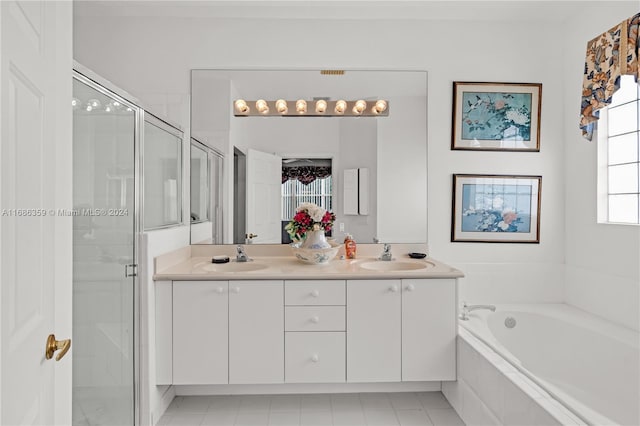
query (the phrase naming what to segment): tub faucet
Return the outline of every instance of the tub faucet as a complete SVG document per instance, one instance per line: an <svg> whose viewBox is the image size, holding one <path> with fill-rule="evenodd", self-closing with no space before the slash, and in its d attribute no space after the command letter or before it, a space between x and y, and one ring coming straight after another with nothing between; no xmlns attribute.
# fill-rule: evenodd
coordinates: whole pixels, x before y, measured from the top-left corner
<svg viewBox="0 0 640 426"><path fill-rule="evenodd" d="M237 249L237 253L236 260L238 262L245 262L253 260L246 254L242 245L238 245L236 249Z"/></svg>
<svg viewBox="0 0 640 426"><path fill-rule="evenodd" d="M383 246L383 251L379 258L379 260L386 261L392 261L391 245L386 243Z"/></svg>
<svg viewBox="0 0 640 426"><path fill-rule="evenodd" d="M473 311L475 310L484 309L490 310L494 313L496 311L496 307L493 305L469 305L468 306L466 302L463 302L462 311L459 316L460 320L465 320L463 321L469 320L469 318L468 314Z"/></svg>

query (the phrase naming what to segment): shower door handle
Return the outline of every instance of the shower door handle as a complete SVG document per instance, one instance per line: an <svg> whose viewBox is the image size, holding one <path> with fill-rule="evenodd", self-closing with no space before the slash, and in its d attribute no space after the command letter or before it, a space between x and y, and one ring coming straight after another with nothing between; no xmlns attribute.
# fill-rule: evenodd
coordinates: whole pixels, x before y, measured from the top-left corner
<svg viewBox="0 0 640 426"><path fill-rule="evenodd" d="M125 265L125 277L133 277L137 276L137 264L127 264L129 265Z"/></svg>
<svg viewBox="0 0 640 426"><path fill-rule="evenodd" d="M50 334L47 339L45 353L45 357L47 360L52 358L56 351L61 350L61 351L56 357L56 361L60 361L66 354L70 348L71 344L71 339L68 339L57 341L54 334Z"/></svg>

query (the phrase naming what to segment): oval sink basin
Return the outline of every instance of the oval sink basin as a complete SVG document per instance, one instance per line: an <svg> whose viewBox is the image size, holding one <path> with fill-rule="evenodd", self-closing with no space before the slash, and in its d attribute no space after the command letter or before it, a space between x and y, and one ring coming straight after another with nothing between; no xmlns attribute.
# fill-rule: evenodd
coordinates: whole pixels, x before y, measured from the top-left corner
<svg viewBox="0 0 640 426"><path fill-rule="evenodd" d="M230 262L222 264L204 263L197 266L201 269L208 272L226 273L258 271L259 270L266 269L268 266L264 264L253 262Z"/></svg>
<svg viewBox="0 0 640 426"><path fill-rule="evenodd" d="M374 271L406 271L426 269L435 265L427 262L415 262L393 261L369 261L358 264L361 268Z"/></svg>

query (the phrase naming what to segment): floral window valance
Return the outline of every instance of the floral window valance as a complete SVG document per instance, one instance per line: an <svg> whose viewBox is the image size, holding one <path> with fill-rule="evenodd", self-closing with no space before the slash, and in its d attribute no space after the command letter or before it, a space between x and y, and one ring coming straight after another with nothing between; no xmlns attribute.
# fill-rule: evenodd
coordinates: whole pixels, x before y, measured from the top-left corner
<svg viewBox="0 0 640 426"><path fill-rule="evenodd" d="M583 83L580 125L584 137L591 141L595 125L599 117L598 110L610 104L614 93L620 88L620 75L633 75L638 83L639 71L639 50L640 42L638 30L640 21L640 12L590 41L587 45Z"/></svg>
<svg viewBox="0 0 640 426"><path fill-rule="evenodd" d="M307 185L318 179L327 178L325 177L331 176L331 166L282 166L282 183L284 183L288 180L299 180L302 184Z"/></svg>

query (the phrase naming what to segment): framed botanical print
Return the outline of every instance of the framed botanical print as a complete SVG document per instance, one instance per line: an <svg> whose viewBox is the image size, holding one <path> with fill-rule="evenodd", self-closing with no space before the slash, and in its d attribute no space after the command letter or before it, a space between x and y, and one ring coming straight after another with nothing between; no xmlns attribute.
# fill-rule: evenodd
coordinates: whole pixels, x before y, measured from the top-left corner
<svg viewBox="0 0 640 426"><path fill-rule="evenodd" d="M454 82L453 89L452 139L451 150L508 151L540 151L540 119L542 83L493 83L471 82Z"/></svg>
<svg viewBox="0 0 640 426"><path fill-rule="evenodd" d="M526 243L540 243L540 220L541 176L485 175L453 174L452 221L451 242Z"/></svg>

